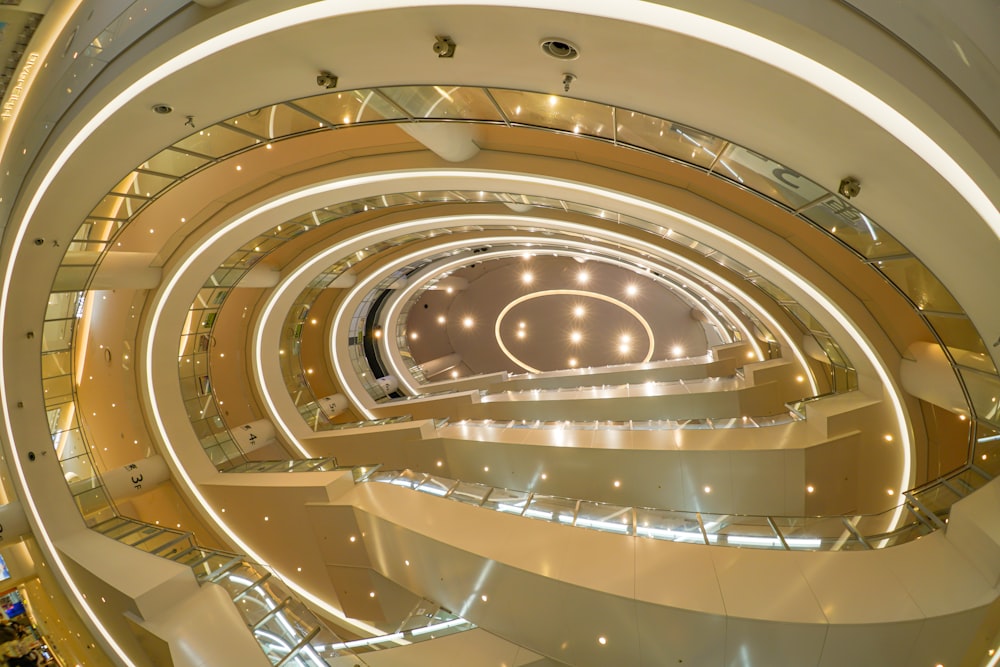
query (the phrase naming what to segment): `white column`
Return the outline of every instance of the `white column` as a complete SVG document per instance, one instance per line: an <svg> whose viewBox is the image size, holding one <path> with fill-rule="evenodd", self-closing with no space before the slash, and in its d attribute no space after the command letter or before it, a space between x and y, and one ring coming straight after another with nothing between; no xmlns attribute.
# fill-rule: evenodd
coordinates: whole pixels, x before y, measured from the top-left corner
<svg viewBox="0 0 1000 667"><path fill-rule="evenodd" d="M338 393L317 399L318 405L328 419L332 419L344 413L348 408L350 404L345 395Z"/></svg>
<svg viewBox="0 0 1000 667"><path fill-rule="evenodd" d="M234 440L244 454L257 450L272 444L276 441L276 432L273 423L266 419L262 419L238 426L230 429Z"/></svg>

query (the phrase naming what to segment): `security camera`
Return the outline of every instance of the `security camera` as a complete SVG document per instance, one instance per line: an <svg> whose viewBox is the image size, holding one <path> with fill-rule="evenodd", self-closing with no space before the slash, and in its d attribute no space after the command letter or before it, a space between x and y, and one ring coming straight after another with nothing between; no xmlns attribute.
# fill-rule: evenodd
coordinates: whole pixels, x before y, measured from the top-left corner
<svg viewBox="0 0 1000 667"><path fill-rule="evenodd" d="M318 86L324 87L327 89L332 89L337 87L338 83L338 77L335 75L327 71L322 71L316 78L316 82Z"/></svg>
<svg viewBox="0 0 1000 667"><path fill-rule="evenodd" d="M45 242L44 238L35 238L33 242L37 246L42 246Z"/></svg>
<svg viewBox="0 0 1000 667"><path fill-rule="evenodd" d="M448 36L436 36L433 46L433 51L437 54L439 58L453 58L456 48L455 42Z"/></svg>
<svg viewBox="0 0 1000 667"><path fill-rule="evenodd" d="M860 193L861 186L859 180L853 177L845 177L840 183L838 189L839 194L840 194L847 199L850 199L856 196Z"/></svg>

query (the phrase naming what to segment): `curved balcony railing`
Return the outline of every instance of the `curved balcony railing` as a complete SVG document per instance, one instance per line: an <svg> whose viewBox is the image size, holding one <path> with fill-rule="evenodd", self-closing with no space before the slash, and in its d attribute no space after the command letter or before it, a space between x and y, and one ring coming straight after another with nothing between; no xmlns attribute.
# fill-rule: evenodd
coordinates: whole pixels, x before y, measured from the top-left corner
<svg viewBox="0 0 1000 667"><path fill-rule="evenodd" d="M838 551L878 549L908 542L946 526L952 503L986 484L998 471L989 472L980 466L970 464L927 485L906 493L905 518L897 523L895 507L877 514L809 517L763 516L682 511L616 505L501 488L406 470L387 471L376 470L359 481L391 484L445 499L532 519L629 536L708 545L784 550ZM993 446L991 460L998 469L998 449Z"/></svg>
<svg viewBox="0 0 1000 667"><path fill-rule="evenodd" d="M634 420L621 421L605 420L577 421L564 420L560 421L526 420L479 420L465 419L452 423L451 426L466 429L480 429L503 430L507 429L550 430L625 431L714 430L748 428L762 428L783 425L803 420L804 416L791 410L781 414L765 416L749 416L725 418Z"/></svg>

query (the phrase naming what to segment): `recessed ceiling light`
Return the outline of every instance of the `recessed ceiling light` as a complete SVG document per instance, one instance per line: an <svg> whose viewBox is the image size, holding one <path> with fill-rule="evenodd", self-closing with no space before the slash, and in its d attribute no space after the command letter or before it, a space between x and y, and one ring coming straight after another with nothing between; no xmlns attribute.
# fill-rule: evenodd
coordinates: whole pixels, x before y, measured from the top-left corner
<svg viewBox="0 0 1000 667"><path fill-rule="evenodd" d="M573 309L573 315L578 318L584 316L587 310L581 305L576 305Z"/></svg>
<svg viewBox="0 0 1000 667"><path fill-rule="evenodd" d="M570 338L571 342L578 343L582 341L582 333L578 331L571 331Z"/></svg>
<svg viewBox="0 0 1000 667"><path fill-rule="evenodd" d="M811 484L806 486L807 493L813 493L815 489L813 485L812 486Z"/></svg>
<svg viewBox="0 0 1000 667"><path fill-rule="evenodd" d="M711 487L706 485L703 489L705 493L711 493L712 490Z"/></svg>
<svg viewBox="0 0 1000 667"><path fill-rule="evenodd" d="M518 329L516 333L517 338L522 339L526 338L526 331L522 329Z"/></svg>
<svg viewBox="0 0 1000 667"><path fill-rule="evenodd" d="M447 321L446 320L445 316L441 315L442 316L438 316L437 321L439 324L443 324Z"/></svg>
<svg viewBox="0 0 1000 667"><path fill-rule="evenodd" d="M467 328L471 328L474 324L474 319L470 316L465 316L462 321L463 327Z"/></svg>
<svg viewBox="0 0 1000 667"><path fill-rule="evenodd" d="M638 292L638 287L634 284L630 284L626 287L625 291L628 296L635 296Z"/></svg>
<svg viewBox="0 0 1000 667"><path fill-rule="evenodd" d="M575 358L570 358L568 361L569 366L572 368L577 366L579 361Z"/></svg>
<svg viewBox="0 0 1000 667"><path fill-rule="evenodd" d="M410 338L411 340L415 340L419 338L419 336L417 332L411 332L410 334Z"/></svg>
<svg viewBox="0 0 1000 667"><path fill-rule="evenodd" d="M533 274L529 272L522 273L521 279L524 284L531 284L533 281Z"/></svg>
<svg viewBox="0 0 1000 667"><path fill-rule="evenodd" d="M603 646L607 644L607 640L605 636L601 636L599 637L598 638L598 643Z"/></svg>
<svg viewBox="0 0 1000 667"><path fill-rule="evenodd" d="M674 345L671 349L671 354L676 357L679 357L683 355L684 351L683 347L679 345Z"/></svg>
<svg viewBox="0 0 1000 667"><path fill-rule="evenodd" d="M589 272L580 270L577 275L577 282L581 284L586 284L589 280Z"/></svg>
<svg viewBox="0 0 1000 667"><path fill-rule="evenodd" d="M453 370L451 373L451 377L454 378L455 378L459 377L459 373L457 370Z"/></svg>

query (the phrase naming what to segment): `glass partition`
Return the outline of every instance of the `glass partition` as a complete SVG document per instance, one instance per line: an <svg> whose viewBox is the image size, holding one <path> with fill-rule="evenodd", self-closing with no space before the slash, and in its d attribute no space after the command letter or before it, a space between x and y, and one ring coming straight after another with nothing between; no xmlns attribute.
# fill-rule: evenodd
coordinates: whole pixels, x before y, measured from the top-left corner
<svg viewBox="0 0 1000 667"><path fill-rule="evenodd" d="M945 526L952 503L984 485L993 476L977 466L969 465L907 494L901 519L896 519L897 507L876 514L814 517L764 516L709 513L626 506L552 496L447 479L406 470L379 471L363 481L390 484L487 509L528 518L634 537L732 547L779 550L839 551L879 549L911 541ZM980 459L992 470L1000 469L1000 431L987 427L980 431Z"/></svg>

